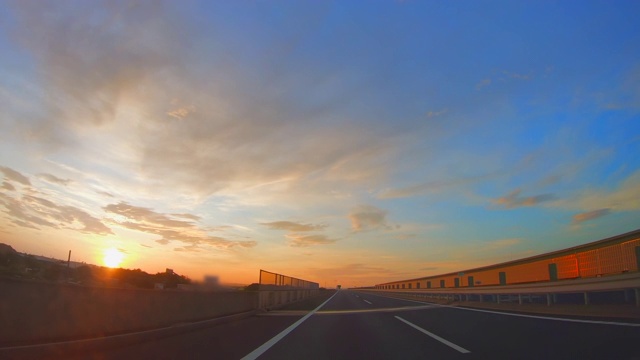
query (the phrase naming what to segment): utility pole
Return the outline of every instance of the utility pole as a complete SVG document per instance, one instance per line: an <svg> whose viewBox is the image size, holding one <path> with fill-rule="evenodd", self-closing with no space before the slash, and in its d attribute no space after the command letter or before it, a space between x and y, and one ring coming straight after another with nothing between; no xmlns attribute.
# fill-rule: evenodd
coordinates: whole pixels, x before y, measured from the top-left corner
<svg viewBox="0 0 640 360"><path fill-rule="evenodd" d="M69 250L67 263L67 267L66 274L67 282L69 281L70 277L70 264L71 250Z"/></svg>

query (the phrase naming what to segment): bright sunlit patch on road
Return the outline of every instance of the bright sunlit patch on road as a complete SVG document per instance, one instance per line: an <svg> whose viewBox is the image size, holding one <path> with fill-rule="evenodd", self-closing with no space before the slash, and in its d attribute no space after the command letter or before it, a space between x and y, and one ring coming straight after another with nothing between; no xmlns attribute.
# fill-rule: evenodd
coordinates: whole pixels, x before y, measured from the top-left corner
<svg viewBox="0 0 640 360"><path fill-rule="evenodd" d="M119 266L123 260L125 256L124 253L115 248L109 248L104 251L104 255L103 260L104 265L111 268L115 268Z"/></svg>

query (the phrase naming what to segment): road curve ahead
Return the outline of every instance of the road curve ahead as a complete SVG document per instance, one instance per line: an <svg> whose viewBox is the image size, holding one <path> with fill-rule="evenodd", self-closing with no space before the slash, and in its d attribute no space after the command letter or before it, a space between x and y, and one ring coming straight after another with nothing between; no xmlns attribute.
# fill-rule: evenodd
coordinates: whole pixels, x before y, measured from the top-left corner
<svg viewBox="0 0 640 360"><path fill-rule="evenodd" d="M65 354L64 358L101 359L309 359L640 359L640 324L573 318L569 319L532 316L432 305L353 291L341 290L330 296L237 321L124 347L83 354ZM49 354L56 357L64 354Z"/></svg>

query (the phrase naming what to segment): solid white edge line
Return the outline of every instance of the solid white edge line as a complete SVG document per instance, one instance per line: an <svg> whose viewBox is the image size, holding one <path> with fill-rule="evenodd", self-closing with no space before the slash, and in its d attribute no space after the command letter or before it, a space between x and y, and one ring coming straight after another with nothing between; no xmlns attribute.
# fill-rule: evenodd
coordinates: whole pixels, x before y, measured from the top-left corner
<svg viewBox="0 0 640 360"><path fill-rule="evenodd" d="M427 304L437 307L480 312L509 316L529 318L548 320L559 321L582 323L605 325L625 326L632 327L640 327L640 323L627 323L621 322L601 321L595 320L575 319L558 317L540 316L506 312L478 309L461 306L453 306L427 302L423 302L380 295L376 294L368 294L391 299L397 299L416 303Z"/></svg>
<svg viewBox="0 0 640 360"><path fill-rule="evenodd" d="M367 300L366 300L364 300L365 302L371 305L373 304L369 301Z"/></svg>
<svg viewBox="0 0 640 360"><path fill-rule="evenodd" d="M316 312L332 299L339 292L337 292L316 308L281 332L277 335L260 346L247 355L240 360L254 360L256 359L265 352L278 342Z"/></svg>
<svg viewBox="0 0 640 360"><path fill-rule="evenodd" d="M461 353L470 353L470 351L455 344L426 330L402 318L398 316L393 316L397 319L412 327L417 330L450 347L456 350Z"/></svg>
<svg viewBox="0 0 640 360"><path fill-rule="evenodd" d="M530 315L513 313L503 312L462 307L447 306L439 305L442 307L454 308L455 309L488 313L511 316L520 317L539 319L547 320L560 321L582 323L594 324L607 325L626 326L633 327L640 327L640 323L634 323L612 322L608 321L588 320L580 319L562 318L542 316Z"/></svg>

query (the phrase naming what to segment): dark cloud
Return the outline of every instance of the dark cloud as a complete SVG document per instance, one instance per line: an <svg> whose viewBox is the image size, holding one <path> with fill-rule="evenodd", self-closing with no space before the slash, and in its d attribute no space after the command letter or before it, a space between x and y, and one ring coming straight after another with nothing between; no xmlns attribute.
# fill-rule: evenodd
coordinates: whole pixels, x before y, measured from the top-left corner
<svg viewBox="0 0 640 360"><path fill-rule="evenodd" d="M610 214L611 213L611 209L607 208L602 208L604 209L600 209L587 212L580 213L573 216L573 221L571 221L575 224L578 224L587 221L593 220Z"/></svg>
<svg viewBox="0 0 640 360"><path fill-rule="evenodd" d="M31 185L31 183L27 177L20 173L10 168L6 167L0 166L0 172L2 172L7 180L14 181L19 183L23 185Z"/></svg>
<svg viewBox="0 0 640 360"><path fill-rule="evenodd" d="M527 206L534 206L544 202L556 199L556 197L552 194L543 194L534 196L524 197L520 197L521 189L516 189L507 195L494 200L493 203L497 205L502 206L508 209Z"/></svg>
<svg viewBox="0 0 640 360"><path fill-rule="evenodd" d="M3 181L2 186L1 186L3 189L11 191L15 191L16 189L12 184L6 181Z"/></svg>
<svg viewBox="0 0 640 360"><path fill-rule="evenodd" d="M266 226L270 229L275 230L282 230L294 232L306 232L311 231L322 230L328 226L324 224L318 224L318 225L298 223L289 221L275 221L277 222L262 223L260 224Z"/></svg>
<svg viewBox="0 0 640 360"><path fill-rule="evenodd" d="M51 183L59 185L66 186L72 182L70 179L62 179L50 174L44 173L36 175L39 176L37 177Z"/></svg>
<svg viewBox="0 0 640 360"><path fill-rule="evenodd" d="M360 205L352 210L349 216L352 226L353 231L360 231L379 228L390 229L386 222L387 211L378 208L370 205Z"/></svg>
<svg viewBox="0 0 640 360"><path fill-rule="evenodd" d="M246 248L255 247L256 241L232 241L221 237L209 235L206 229L200 226L191 219L187 220L180 220L187 218L197 218L197 216L187 216L181 213L178 220L175 215L158 213L149 208L134 206L125 202L121 202L116 204L109 204L103 208L106 212L122 216L127 219L123 221L113 222L119 225L129 229L156 235L162 237L155 242L165 245L173 241L183 242L193 246L204 244L222 248L242 247Z"/></svg>
<svg viewBox="0 0 640 360"><path fill-rule="evenodd" d="M295 234L287 234L286 236L289 240L289 245L293 247L306 247L318 245L323 245L335 243L338 240L328 238L324 235L320 234L313 235Z"/></svg>

